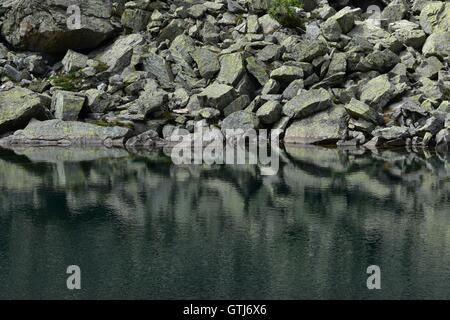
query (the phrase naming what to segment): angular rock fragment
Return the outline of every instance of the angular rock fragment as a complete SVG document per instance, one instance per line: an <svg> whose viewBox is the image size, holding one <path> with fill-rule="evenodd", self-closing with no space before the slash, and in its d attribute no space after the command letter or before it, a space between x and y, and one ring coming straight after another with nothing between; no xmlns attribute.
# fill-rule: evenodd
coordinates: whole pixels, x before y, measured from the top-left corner
<svg viewBox="0 0 450 320"><path fill-rule="evenodd" d="M32 91L24 88L15 87L7 91L0 91L0 134L13 130L24 128L31 119L35 118L43 120L48 117L48 113L45 107L45 104L41 97Z"/></svg>
<svg viewBox="0 0 450 320"><path fill-rule="evenodd" d="M391 100L394 96L394 86L391 84L387 75L381 75L371 80L364 85L361 90L361 101L378 110L386 106Z"/></svg>
<svg viewBox="0 0 450 320"><path fill-rule="evenodd" d="M378 112L376 111L366 104L362 102L352 98L350 102L346 105L345 104L345 108L350 115L358 119L362 119L373 122L373 123L382 125L384 122L382 115Z"/></svg>
<svg viewBox="0 0 450 320"><path fill-rule="evenodd" d="M281 115L282 107L280 103L275 101L268 101L259 108L256 114L261 123L266 124L272 124L276 122L280 119Z"/></svg>
<svg viewBox="0 0 450 320"><path fill-rule="evenodd" d="M60 119L66 121L74 121L78 120L79 115L81 111L85 104L86 98L84 95L72 92L64 91L59 91L54 94L52 101L52 110L54 110L56 119Z"/></svg>
<svg viewBox="0 0 450 320"><path fill-rule="evenodd" d="M245 111L238 111L231 114L222 121L221 128L223 133L226 134L226 130L231 130L242 129L244 132L250 129L258 129L259 125L259 120L257 116L253 113Z"/></svg>
<svg viewBox="0 0 450 320"><path fill-rule="evenodd" d="M223 84L212 84L206 88L198 95L198 99L200 100L202 105L206 107L210 107L222 110L233 101L236 97L236 92L234 88L230 86Z"/></svg>
<svg viewBox="0 0 450 320"><path fill-rule="evenodd" d="M286 103L283 107L283 114L288 116L292 118L304 118L309 116L313 114L326 109L331 106L331 96L327 90L321 88L321 89L310 90L308 91L302 92Z"/></svg>
<svg viewBox="0 0 450 320"><path fill-rule="evenodd" d="M345 128L345 112L344 108L337 106L316 114L308 118L294 121L287 129L285 135L284 140L286 143L309 144L326 144L331 145L336 143L341 138Z"/></svg>

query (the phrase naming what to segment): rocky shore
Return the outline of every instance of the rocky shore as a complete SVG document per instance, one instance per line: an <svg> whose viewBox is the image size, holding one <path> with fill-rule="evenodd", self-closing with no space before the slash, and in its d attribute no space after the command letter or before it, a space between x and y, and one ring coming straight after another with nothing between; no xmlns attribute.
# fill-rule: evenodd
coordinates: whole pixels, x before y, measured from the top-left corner
<svg viewBox="0 0 450 320"><path fill-rule="evenodd" d="M95 145L137 147L151 147L177 140L180 134L191 134L200 127L209 139L225 139L226 129L280 129L285 143L380 147L415 146L447 150L450 146L450 3L445 1L407 0L352 1L312 0L295 1L271 0L159 1L144 0L127 1L3 0L0 5L0 145Z"/></svg>

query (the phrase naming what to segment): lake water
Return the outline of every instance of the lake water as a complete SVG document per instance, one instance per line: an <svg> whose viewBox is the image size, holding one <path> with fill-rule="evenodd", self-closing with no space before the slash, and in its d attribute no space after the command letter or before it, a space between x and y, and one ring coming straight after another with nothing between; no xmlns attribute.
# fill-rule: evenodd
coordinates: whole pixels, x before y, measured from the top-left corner
<svg viewBox="0 0 450 320"><path fill-rule="evenodd" d="M311 148L288 148L282 159L279 172L274 176L262 176L257 165L174 166L169 158L158 152L130 154L123 150L47 148L0 150L0 298L64 298L213 299L307 299L450 298L450 156L430 152L344 150ZM77 264L81 269L81 291L69 291L66 286L66 267ZM366 286L368 265L378 265L381 269L381 290L368 290Z"/></svg>

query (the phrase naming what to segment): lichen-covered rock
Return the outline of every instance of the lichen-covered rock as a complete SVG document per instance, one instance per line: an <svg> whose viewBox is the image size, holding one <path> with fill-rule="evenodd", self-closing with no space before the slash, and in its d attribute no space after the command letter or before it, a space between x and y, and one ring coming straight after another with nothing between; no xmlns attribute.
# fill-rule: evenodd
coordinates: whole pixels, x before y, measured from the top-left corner
<svg viewBox="0 0 450 320"><path fill-rule="evenodd" d="M211 79L219 72L220 68L220 64L218 59L217 54L206 48L201 48L197 47L191 54L191 55L198 67L201 76L206 79Z"/></svg>
<svg viewBox="0 0 450 320"><path fill-rule="evenodd" d="M240 51L235 53L227 54L221 57L220 60L221 68L219 73L217 77L217 82L226 84L231 85L236 85L242 77L245 72L245 69L243 55Z"/></svg>
<svg viewBox="0 0 450 320"><path fill-rule="evenodd" d="M150 73L159 83L163 88L169 88L173 87L173 82L174 78L169 63L162 57L155 53L149 53L146 57L144 61L144 69Z"/></svg>
<svg viewBox="0 0 450 320"><path fill-rule="evenodd" d="M231 114L222 121L221 128L223 133L226 134L226 130L232 130L241 129L244 131L251 129L259 129L259 120L257 116L253 113L245 111L238 111Z"/></svg>
<svg viewBox="0 0 450 320"><path fill-rule="evenodd" d="M13 130L24 128L32 118L45 119L49 116L45 106L45 103L41 97L35 93L25 88L16 87L6 91L0 91L0 134Z"/></svg>
<svg viewBox="0 0 450 320"><path fill-rule="evenodd" d="M309 116L313 114L326 109L331 106L331 96L327 90L321 88L302 92L286 103L283 107L283 114L288 116L292 118L304 118Z"/></svg>
<svg viewBox="0 0 450 320"><path fill-rule="evenodd" d="M236 92L234 88L230 86L223 84L212 84L203 90L198 96L199 100L200 100L202 105L206 107L210 107L222 110L233 101L236 97Z"/></svg>
<svg viewBox="0 0 450 320"><path fill-rule="evenodd" d="M411 22L407 20L402 20L396 22L389 25L389 29L400 42L407 46L412 47L416 49L421 49L427 37L425 33L418 24Z"/></svg>
<svg viewBox="0 0 450 320"><path fill-rule="evenodd" d="M281 115L282 107L280 103L276 101L268 101L259 108L256 114L261 123L266 124L272 124L278 121L281 117Z"/></svg>
<svg viewBox="0 0 450 320"><path fill-rule="evenodd" d="M448 2L447 4L441 1L431 1L425 5L421 11L420 16L420 23L423 29L426 33L430 34L434 32L450 32L450 5Z"/></svg>
<svg viewBox="0 0 450 320"><path fill-rule="evenodd" d="M134 48L143 43L143 39L142 35L138 34L133 34L118 38L115 42L106 48L100 53L96 55L96 59L108 66L108 72L121 72L130 64Z"/></svg>
<svg viewBox="0 0 450 320"><path fill-rule="evenodd" d="M287 129L285 135L284 140L286 143L307 144L326 144L330 145L334 144L339 140L340 140L345 129L345 109L339 106L335 106L327 110L316 114L308 118L294 121Z"/></svg>
<svg viewBox="0 0 450 320"><path fill-rule="evenodd" d="M362 102L355 99L351 99L351 100L346 106L345 104L345 108L350 115L358 119L362 119L370 121L376 124L382 124L384 123L382 115L378 112L366 104Z"/></svg>
<svg viewBox="0 0 450 320"><path fill-rule="evenodd" d="M85 55L76 52L72 50L68 50L65 56L62 61L63 67L64 65L64 70L65 72L69 72L76 71L85 67L89 58Z"/></svg>
<svg viewBox="0 0 450 320"><path fill-rule="evenodd" d="M18 49L54 53L64 52L71 48L76 51L92 49L113 36L116 30L116 26L112 21L112 2L99 0L80 1L77 5L79 10L67 13L71 2L62 0L32 0L24 1L16 0L12 8L6 14L1 33L9 43ZM77 25L75 16L78 11L81 16L81 24Z"/></svg>
<svg viewBox="0 0 450 320"><path fill-rule="evenodd" d="M63 91L59 91L54 94L52 101L52 109L54 110L56 119L60 119L66 121L74 121L78 120L79 115L81 111L85 104L86 98L84 95L72 92Z"/></svg>
<svg viewBox="0 0 450 320"><path fill-rule="evenodd" d="M246 67L248 72L255 77L255 78L260 84L260 85L264 86L269 79L269 76L265 67L261 64L253 57L250 57L246 59L247 66L246 64Z"/></svg>
<svg viewBox="0 0 450 320"><path fill-rule="evenodd" d="M31 121L25 129L17 131L12 135L0 140L0 144L7 145L34 145L57 146L88 145L122 146L125 138L130 134L130 130L122 127L106 127L75 121L64 121L57 119L52 120L42 121L35 120Z"/></svg>
<svg viewBox="0 0 450 320"><path fill-rule="evenodd" d="M361 94L361 101L378 110L379 110L386 106L391 100L394 96L395 90L387 75L382 75L373 79L368 82L362 87Z"/></svg>
<svg viewBox="0 0 450 320"><path fill-rule="evenodd" d="M304 75L303 71L301 68L294 66L282 66L272 71L270 75L271 78L280 82L288 84L297 79L302 79Z"/></svg>
<svg viewBox="0 0 450 320"><path fill-rule="evenodd" d="M436 56L441 59L445 58L450 56L450 32L437 32L430 35L425 42L422 49L422 53L427 57L432 56Z"/></svg>

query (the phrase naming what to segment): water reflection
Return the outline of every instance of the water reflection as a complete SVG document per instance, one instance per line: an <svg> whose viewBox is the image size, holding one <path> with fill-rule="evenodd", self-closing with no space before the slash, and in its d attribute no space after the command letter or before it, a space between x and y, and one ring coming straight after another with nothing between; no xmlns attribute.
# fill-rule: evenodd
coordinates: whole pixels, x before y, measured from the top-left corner
<svg viewBox="0 0 450 320"><path fill-rule="evenodd" d="M198 298L293 299L314 298L450 298L450 169L448 156L427 151L384 151L286 147L278 175L262 177L259 166L204 165L173 166L170 159L158 152L131 154L119 149L89 149L33 148L0 151L0 298ZM70 293L65 287L66 267L71 264L79 264L83 273L83 291ZM366 290L366 267L375 263L382 268L382 290L375 292Z"/></svg>

